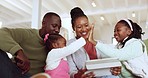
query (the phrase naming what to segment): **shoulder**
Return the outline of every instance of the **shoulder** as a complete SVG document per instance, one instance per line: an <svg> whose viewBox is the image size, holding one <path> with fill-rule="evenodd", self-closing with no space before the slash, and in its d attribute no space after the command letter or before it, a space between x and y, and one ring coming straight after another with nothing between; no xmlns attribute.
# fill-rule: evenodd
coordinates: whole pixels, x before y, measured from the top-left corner
<svg viewBox="0 0 148 78"><path fill-rule="evenodd" d="M134 38L133 38L129 40L124 44L127 45L139 45L137 44L142 45L141 42L142 40Z"/></svg>
<svg viewBox="0 0 148 78"><path fill-rule="evenodd" d="M15 32L34 32L39 31L37 29L33 29L21 28L9 28L3 27L5 28L1 28L0 31Z"/></svg>

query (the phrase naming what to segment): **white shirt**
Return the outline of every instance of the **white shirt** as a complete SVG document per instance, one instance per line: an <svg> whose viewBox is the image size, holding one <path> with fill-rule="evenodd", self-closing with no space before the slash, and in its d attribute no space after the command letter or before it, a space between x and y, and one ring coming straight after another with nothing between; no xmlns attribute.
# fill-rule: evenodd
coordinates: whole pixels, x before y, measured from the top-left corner
<svg viewBox="0 0 148 78"><path fill-rule="evenodd" d="M56 68L59 64L62 58L64 58L64 60L66 60L66 56L67 56L75 52L79 49L86 44L85 39L81 37L82 38L80 38L69 45L67 46L66 47L53 49L48 53L46 61L46 66L45 70L51 70Z"/></svg>
<svg viewBox="0 0 148 78"><path fill-rule="evenodd" d="M96 47L100 50L102 50L100 51L108 56L117 58L122 61L125 60L129 60L139 56L143 54L143 51L141 42L139 40L141 39L137 39L133 38L129 40L125 43L125 44L123 48L119 49L111 47L107 44L104 44L99 42L98 41Z"/></svg>

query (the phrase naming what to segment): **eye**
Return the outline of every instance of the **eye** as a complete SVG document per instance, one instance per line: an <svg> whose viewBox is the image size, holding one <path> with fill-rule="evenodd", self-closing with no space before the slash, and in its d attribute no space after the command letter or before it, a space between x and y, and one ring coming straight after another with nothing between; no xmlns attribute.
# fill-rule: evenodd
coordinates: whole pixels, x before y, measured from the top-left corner
<svg viewBox="0 0 148 78"><path fill-rule="evenodd" d="M117 32L122 31L119 29L117 29Z"/></svg>
<svg viewBox="0 0 148 78"><path fill-rule="evenodd" d="M77 25L76 28L81 28L81 25Z"/></svg>
<svg viewBox="0 0 148 78"><path fill-rule="evenodd" d="M55 28L57 25L56 24L52 24L53 27Z"/></svg>
<svg viewBox="0 0 148 78"><path fill-rule="evenodd" d="M90 25L86 24L84 25L87 27Z"/></svg>

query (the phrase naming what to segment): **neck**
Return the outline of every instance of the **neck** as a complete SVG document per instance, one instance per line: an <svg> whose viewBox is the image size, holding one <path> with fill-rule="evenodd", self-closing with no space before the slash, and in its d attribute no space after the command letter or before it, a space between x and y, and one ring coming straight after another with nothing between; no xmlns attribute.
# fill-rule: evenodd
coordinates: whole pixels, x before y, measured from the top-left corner
<svg viewBox="0 0 148 78"><path fill-rule="evenodd" d="M39 29L39 33L40 37L44 38L44 34L42 29Z"/></svg>

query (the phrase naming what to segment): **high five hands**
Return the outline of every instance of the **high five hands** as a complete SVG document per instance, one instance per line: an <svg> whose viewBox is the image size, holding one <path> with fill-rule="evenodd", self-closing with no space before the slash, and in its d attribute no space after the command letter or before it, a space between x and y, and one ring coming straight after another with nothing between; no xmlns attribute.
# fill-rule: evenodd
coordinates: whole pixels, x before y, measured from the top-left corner
<svg viewBox="0 0 148 78"><path fill-rule="evenodd" d="M91 30L90 30L88 39L92 44L96 45L97 43L97 41L95 41L93 35L94 27L94 23L92 23L91 26ZM109 69L111 70L110 71L112 74L113 75L117 76L118 75L121 73L121 67L113 67Z"/></svg>

